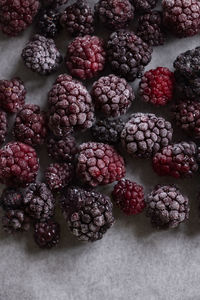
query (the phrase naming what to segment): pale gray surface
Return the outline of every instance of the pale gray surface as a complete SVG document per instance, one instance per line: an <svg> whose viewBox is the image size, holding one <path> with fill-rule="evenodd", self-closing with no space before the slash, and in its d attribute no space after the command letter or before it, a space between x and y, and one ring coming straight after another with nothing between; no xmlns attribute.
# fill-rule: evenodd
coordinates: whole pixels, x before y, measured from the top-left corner
<svg viewBox="0 0 200 300"><path fill-rule="evenodd" d="M148 219L143 215L132 217L125 217L119 210L115 210L116 222L101 241L91 244L86 244L76 241L68 232L63 223L61 244L57 248L50 251L40 251L35 245L32 239L31 233L24 235L8 236L0 232L0 257L1 261L0 268L0 300L13 300L17 299L26 300L103 300L125 300L129 299L140 300L200 300L200 226L198 218L196 195L200 189L199 176L195 178L189 180L177 181L182 191L188 195L191 201L191 213L189 222L176 230L158 232L152 229ZM31 33L30 29L21 36L11 39L0 35L0 78L9 78L15 75L21 76L24 81L28 91L27 102L40 104L42 108L46 106L47 93L57 74L47 77L42 77L33 73L25 68L20 57L21 50ZM146 69L159 66L167 66L172 69L173 60L181 52L199 45L199 36L181 40L171 40L163 47L154 48L152 63ZM161 179L153 173L150 162L146 160L134 160L127 157L127 177L144 185L147 193L153 185L161 182L170 183L175 181L167 178ZM141 104L137 99L130 111L153 111L163 116L169 117L169 107L161 109L155 109L147 105ZM68 38L63 32L63 41L58 43L65 53L65 45ZM65 72L65 66L59 72ZM109 186L107 191L112 190Z"/></svg>

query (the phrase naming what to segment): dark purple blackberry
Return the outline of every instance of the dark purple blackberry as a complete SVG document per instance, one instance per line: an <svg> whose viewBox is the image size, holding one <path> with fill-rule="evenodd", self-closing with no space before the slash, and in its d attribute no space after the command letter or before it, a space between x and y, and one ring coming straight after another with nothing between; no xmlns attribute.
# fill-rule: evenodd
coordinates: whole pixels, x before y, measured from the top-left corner
<svg viewBox="0 0 200 300"><path fill-rule="evenodd" d="M45 179L48 186L52 191L59 191L68 185L72 181L74 174L74 167L69 163L51 163L47 168L45 172Z"/></svg>
<svg viewBox="0 0 200 300"><path fill-rule="evenodd" d="M100 120L95 123L91 129L91 132L93 137L95 141L105 143L112 144L117 143L120 141L121 131L122 131L124 126L124 122L120 118L118 119L110 119Z"/></svg>
<svg viewBox="0 0 200 300"><path fill-rule="evenodd" d="M61 28L60 23L60 12L57 10L50 7L51 8L46 8L41 10L38 16L37 30L39 34L40 34L48 38L54 38L58 33Z"/></svg>
<svg viewBox="0 0 200 300"><path fill-rule="evenodd" d="M134 17L134 9L129 0L99 0L97 4L95 6L95 11L96 15L102 23L106 25L109 28L113 30L122 29L128 26L131 21Z"/></svg>
<svg viewBox="0 0 200 300"><path fill-rule="evenodd" d="M135 8L137 12L141 13L150 12L155 6L156 8L156 5L158 1L159 0L132 0L133 5Z"/></svg>
<svg viewBox="0 0 200 300"><path fill-rule="evenodd" d="M48 155L52 158L57 161L72 162L73 162L78 151L78 147L75 140L74 136L73 136L69 134L63 137L57 137L51 136L47 141L47 147Z"/></svg>
<svg viewBox="0 0 200 300"><path fill-rule="evenodd" d="M176 186L172 185L157 185L153 190L146 198L146 212L147 216L151 218L151 221L154 226L158 228L174 228L178 227L180 223L188 219L189 215L189 201L187 197L181 194L180 190Z"/></svg>
<svg viewBox="0 0 200 300"><path fill-rule="evenodd" d="M39 106L38 105L30 104L26 104L18 113L15 120L13 132L16 139L19 141L23 142L32 146L37 146L43 144L47 134L47 126L46 122L47 122L45 113L41 111Z"/></svg>
<svg viewBox="0 0 200 300"><path fill-rule="evenodd" d="M136 34L140 37L143 41L152 46L156 46L163 45L166 39L166 35L163 24L162 17L162 13L159 11L153 11L151 12L150 12L140 16L138 20L138 25Z"/></svg>
<svg viewBox="0 0 200 300"><path fill-rule="evenodd" d="M0 198L0 204L4 210L18 209L23 206L23 196L22 192L18 189L11 188L7 188L5 189L4 189Z"/></svg>
<svg viewBox="0 0 200 300"><path fill-rule="evenodd" d="M90 241L92 242L101 239L108 229L113 225L114 219L112 213L112 203L109 197L94 191L88 191L78 188L69 188L64 196L61 200L63 214L67 222L69 228L72 233L78 240L85 241Z"/></svg>
<svg viewBox="0 0 200 300"><path fill-rule="evenodd" d="M50 115L49 120L49 125L51 129L56 136L61 136L69 134L74 128L81 129L87 129L91 127L94 121L94 109L91 97L87 90L79 81L72 79L72 77L66 74L60 74L57 79L49 93L48 97L49 111Z"/></svg>
<svg viewBox="0 0 200 300"><path fill-rule="evenodd" d="M200 77L193 78L189 79L181 75L180 74L180 73L176 71L174 72L175 78L175 91L178 98L185 100L189 99L197 101L200 101Z"/></svg>
<svg viewBox="0 0 200 300"><path fill-rule="evenodd" d="M79 36L90 35L94 33L94 16L92 10L89 6L86 0L77 0L77 2L76 2L70 6L67 7L61 17L60 20L61 25L66 28L69 33L74 36Z"/></svg>
<svg viewBox="0 0 200 300"><path fill-rule="evenodd" d="M35 224L34 229L34 238L37 245L41 248L47 248L49 249L55 246L59 243L60 239L60 225L56 222L53 220L51 219L44 222L39 222Z"/></svg>
<svg viewBox="0 0 200 300"><path fill-rule="evenodd" d="M116 76L112 74L108 75L110 76L105 76L100 78L93 84L91 94L95 103L96 108L101 111L104 117L117 117L123 114L125 114L128 109L132 103L135 99L135 95L133 89L129 83L124 79Z"/></svg>
<svg viewBox="0 0 200 300"><path fill-rule="evenodd" d="M28 42L22 52L22 58L27 68L42 75L47 75L57 70L60 65L62 61L62 57L60 53L56 47L55 42L51 39L49 39L41 35L36 34L32 38L30 42Z"/></svg>
<svg viewBox="0 0 200 300"><path fill-rule="evenodd" d="M32 184L28 187L23 199L25 207L25 210L28 215L36 220L44 221L50 218L54 215L55 207L55 200L50 190L46 185L45 183L35 183L37 184Z"/></svg>
<svg viewBox="0 0 200 300"><path fill-rule="evenodd" d="M172 139L173 130L171 123L167 121L163 118L150 113L135 113L130 116L129 121L125 125L122 131L121 136L122 144L126 150L130 155L145 158L151 157L163 147L169 145Z"/></svg>
<svg viewBox="0 0 200 300"><path fill-rule="evenodd" d="M17 232L28 231L30 227L30 218L25 215L24 211L20 210L8 210L2 218L2 225L4 230L9 233L13 233Z"/></svg>
<svg viewBox="0 0 200 300"><path fill-rule="evenodd" d="M5 142L5 140L8 128L8 121L6 112L4 112L4 111L0 109L0 145Z"/></svg>
<svg viewBox="0 0 200 300"><path fill-rule="evenodd" d="M107 58L113 72L125 78L129 81L133 81L137 78L141 77L143 73L145 66L150 62L151 58L152 48L142 41L143 40L132 32L127 30L118 30L110 35L109 39L107 43Z"/></svg>

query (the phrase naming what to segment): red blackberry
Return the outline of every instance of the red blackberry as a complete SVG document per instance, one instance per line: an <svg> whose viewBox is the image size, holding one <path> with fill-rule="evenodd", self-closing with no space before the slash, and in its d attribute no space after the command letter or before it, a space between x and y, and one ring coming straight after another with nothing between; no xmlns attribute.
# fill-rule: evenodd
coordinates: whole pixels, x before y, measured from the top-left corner
<svg viewBox="0 0 200 300"><path fill-rule="evenodd" d="M159 11L154 11L147 13L140 16L138 20L138 25L136 34L145 42L151 46L156 46L163 45L165 41L166 37L166 36L163 24L162 13Z"/></svg>
<svg viewBox="0 0 200 300"><path fill-rule="evenodd" d="M68 136L60 137L53 137L55 136L50 137L47 141L47 148L48 154L49 156L57 161L72 162L73 162L78 151L78 147L75 140L74 136L70 135L66 135Z"/></svg>
<svg viewBox="0 0 200 300"><path fill-rule="evenodd" d="M55 200L50 190L46 185L45 183L34 183L36 184L32 184L27 188L23 201L25 206L25 210L27 214L31 217L36 220L44 221L50 218L54 215L55 209Z"/></svg>
<svg viewBox="0 0 200 300"><path fill-rule="evenodd" d="M32 23L34 18L38 11L40 4L41 3L37 0L19 0L15 1L7 0L0 0L0 28L2 32L10 36L16 36L23 31Z"/></svg>
<svg viewBox="0 0 200 300"><path fill-rule="evenodd" d="M50 7L48 8L42 9L39 14L38 17L37 29L38 33L48 38L53 38L57 35L61 28L60 23L60 12L56 9Z"/></svg>
<svg viewBox="0 0 200 300"><path fill-rule="evenodd" d="M23 204L23 196L22 192L19 189L7 188L5 189L4 189L0 198L0 204L4 210L8 210L17 209L21 208Z"/></svg>
<svg viewBox="0 0 200 300"><path fill-rule="evenodd" d="M152 224L158 228L174 228L178 227L180 223L188 219L189 215L189 201L187 197L181 194L180 190L176 186L172 185L157 185L153 190L146 198L146 212L147 216L151 218Z"/></svg>
<svg viewBox="0 0 200 300"><path fill-rule="evenodd" d="M103 40L95 36L87 35L83 37L78 37L73 40L69 45L67 50L66 63L68 70L72 76L77 77L83 80L95 77L98 73L104 69L106 52L105 53Z"/></svg>
<svg viewBox="0 0 200 300"><path fill-rule="evenodd" d="M196 144L192 142L182 142L174 144L173 144L163 148L161 151L157 152L153 158L153 168L156 173L161 176L171 176L177 178L192 176L198 169L198 164L195 158L197 151Z"/></svg>
<svg viewBox="0 0 200 300"><path fill-rule="evenodd" d="M47 134L46 119L45 113L41 111L39 106L38 105L30 104L26 104L18 113L16 117L14 126L14 130L13 130L15 138L19 141L23 142L32 146L35 146L43 144Z"/></svg>
<svg viewBox="0 0 200 300"><path fill-rule="evenodd" d="M95 10L96 14L100 21L108 27L113 30L121 29L127 27L129 23L130 23L134 16L134 9L129 0L99 0L97 4L95 6Z"/></svg>
<svg viewBox="0 0 200 300"><path fill-rule="evenodd" d="M125 78L129 81L133 81L137 78L141 77L143 73L145 66L150 62L151 58L152 48L142 41L143 40L132 32L127 30L118 30L110 35L109 39L107 43L107 53L108 61L110 65L113 72Z"/></svg>
<svg viewBox="0 0 200 300"><path fill-rule="evenodd" d="M61 25L66 28L68 32L74 36L80 36L89 35L94 33L94 16L92 10L89 6L86 0L78 0L72 5L67 7L62 15L60 19Z"/></svg>
<svg viewBox="0 0 200 300"><path fill-rule="evenodd" d="M134 182L130 182L132 181L125 179L121 179L114 187L114 191L113 189L112 196L114 201L126 215L133 215L141 213L145 207L143 187Z"/></svg>
<svg viewBox="0 0 200 300"><path fill-rule="evenodd" d="M102 112L105 117L117 117L121 115L126 113L127 110L131 105L135 98L134 92L132 88L125 79L116 76L112 74L111 75L103 77L99 79L93 84L91 94L95 103L96 108Z"/></svg>
<svg viewBox="0 0 200 300"><path fill-rule="evenodd" d="M22 81L18 78L13 78L15 79L7 80L0 80L0 105L6 112L11 113L15 113L20 109L22 108L25 102L26 90Z"/></svg>
<svg viewBox="0 0 200 300"><path fill-rule="evenodd" d="M163 12L164 22L165 26L168 28L175 34L179 37L185 37L192 36L196 34L200 31L200 4L199 0L188 0L190 1L182 0L163 0L162 4L163 8Z"/></svg>
<svg viewBox="0 0 200 300"><path fill-rule="evenodd" d="M35 181L38 172L38 168L39 168L37 155L35 151L31 146L24 144L20 142L10 142L0 149L0 182L9 186L25 186Z"/></svg>
<svg viewBox="0 0 200 300"><path fill-rule="evenodd" d="M66 135L71 132L73 128L82 129L86 129L91 127L94 121L94 109L91 97L87 90L79 81L72 79L72 77L66 74L61 74L63 75L59 75L55 83L49 93L48 97L49 111L50 115L49 120L49 125L51 129L56 136L61 136Z"/></svg>
<svg viewBox="0 0 200 300"><path fill-rule="evenodd" d="M151 157L163 147L169 145L172 138L173 130L170 122L166 121L163 117L157 117L156 115L148 113L135 113L130 116L129 121L125 125L122 131L121 136L122 144L126 150L130 155L145 158Z"/></svg>
<svg viewBox="0 0 200 300"><path fill-rule="evenodd" d="M51 191L59 191L68 185L72 181L74 173L74 169L72 165L68 163L53 163L49 165L45 172L45 176L46 182Z"/></svg>
<svg viewBox="0 0 200 300"><path fill-rule="evenodd" d="M142 13L151 11L151 9L153 9L156 5L158 1L159 0L132 0L133 5L135 8L137 12Z"/></svg>
<svg viewBox="0 0 200 300"><path fill-rule="evenodd" d="M34 229L34 238L37 245L41 248L47 248L49 249L55 246L59 243L60 239L60 225L56 222L53 220L51 219L44 222L39 222L35 224Z"/></svg>
<svg viewBox="0 0 200 300"><path fill-rule="evenodd" d="M103 185L108 184L121 179L125 174L125 166L123 158L115 151L113 147L107 144L91 142L87 142L89 143L84 143L80 145L80 153L78 157L77 173L82 181L87 184L94 187L98 185Z"/></svg>
<svg viewBox="0 0 200 300"><path fill-rule="evenodd" d="M171 101L173 97L174 87L174 75L168 68L162 67L155 68L157 69L147 71L143 76L140 82L139 93L139 94L144 102L149 102L155 105L165 105L170 101Z"/></svg>
<svg viewBox="0 0 200 300"><path fill-rule="evenodd" d="M8 128L8 121L6 112L5 112L0 109L0 145L5 142L5 140Z"/></svg>
<svg viewBox="0 0 200 300"><path fill-rule="evenodd" d="M89 241L93 242L101 239L106 232L112 225L114 220L112 212L112 204L109 197L94 191L89 191L78 188L68 188L65 194L61 200L63 214L68 224L68 226L73 235L79 240L84 241Z"/></svg>
<svg viewBox="0 0 200 300"><path fill-rule="evenodd" d="M32 37L31 41L29 41L25 47L22 52L22 58L27 68L31 69L34 72L36 72L42 75L47 75L57 70L60 65L62 61L62 56L56 47L55 42L51 39L49 39L41 35L36 34Z"/></svg>
<svg viewBox="0 0 200 300"><path fill-rule="evenodd" d="M8 210L2 218L2 225L4 230L9 233L13 233L25 231L28 231L30 227L30 220L25 214L22 210Z"/></svg>

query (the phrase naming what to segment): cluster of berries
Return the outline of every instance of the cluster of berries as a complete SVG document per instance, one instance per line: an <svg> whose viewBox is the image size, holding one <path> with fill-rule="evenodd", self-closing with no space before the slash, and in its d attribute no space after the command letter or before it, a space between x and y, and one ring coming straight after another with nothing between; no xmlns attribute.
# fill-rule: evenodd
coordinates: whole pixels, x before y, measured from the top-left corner
<svg viewBox="0 0 200 300"><path fill-rule="evenodd" d="M121 146L130 156L152 159L153 168L157 174L179 178L193 175L199 168L200 151L194 141L172 143L173 131L171 123L163 118L152 113L132 113L127 122L121 118L135 101L136 96L129 82L141 77L138 94L142 101L158 106L163 106L174 99L173 113L176 124L194 139L200 138L200 102L196 101L200 98L200 48L188 51L179 55L174 63L175 73L171 72L168 68L160 67L144 72L144 68L151 60L152 46L162 45L165 41L167 28L180 37L192 36L200 31L200 4L198 0L183 0L163 1L163 12L151 11L157 5L157 0L99 0L93 12L85 0L79 0L62 10L68 0L43 0L41 8L38 0L14 1L0 0L0 29L6 34L15 36L31 24L37 13L37 32L27 44L21 53L26 67L42 75L48 75L57 70L63 59L53 40L64 26L75 39L68 45L65 63L70 74L60 74L48 94L48 112L42 111L38 105L25 103L26 91L22 79L0 80L0 141L1 145L5 142L8 130L8 114L16 113L15 120L12 132L14 140L3 145L0 151L0 183L7 185L0 198L0 204L4 212L2 223L4 229L11 233L28 230L31 224L34 226L34 238L40 248L51 248L60 241L60 226L55 220L56 197L59 196L59 203L68 228L81 241L95 241L101 239L114 222L111 199L127 215L135 215L145 210L153 225L159 228L173 228L188 219L189 211L188 199L175 185L165 185L157 186L145 197L142 186L125 178L125 162L119 151ZM48 155L53 161L44 172L44 182L36 183L39 166L38 149L42 144L46 145ZM104 69L106 60L109 64L113 74L100 77L94 82L90 93L78 79L86 80L95 77ZM106 43L99 37L93 36L96 18L112 31ZM90 130L91 141L77 145L74 133L76 131ZM116 182L110 198L94 190L95 187ZM136 34L126 28L130 23L139 14Z"/></svg>

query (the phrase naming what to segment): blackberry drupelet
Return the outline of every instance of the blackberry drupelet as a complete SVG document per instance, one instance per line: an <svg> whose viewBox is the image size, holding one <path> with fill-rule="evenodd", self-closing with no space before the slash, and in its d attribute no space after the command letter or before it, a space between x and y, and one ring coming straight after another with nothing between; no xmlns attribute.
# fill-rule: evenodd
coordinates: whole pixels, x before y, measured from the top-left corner
<svg viewBox="0 0 200 300"><path fill-rule="evenodd" d="M141 13L150 12L156 5L158 1L159 0L132 0L133 5L135 8L137 12Z"/></svg>
<svg viewBox="0 0 200 300"><path fill-rule="evenodd" d="M38 17L37 29L38 33L48 38L52 38L56 37L61 28L60 23L60 12L56 9L50 7L41 10Z"/></svg>
<svg viewBox="0 0 200 300"><path fill-rule="evenodd" d="M55 246L59 243L60 239L60 225L52 219L51 219L44 222L39 222L34 225L34 238L37 245L41 248L45 248L49 249Z"/></svg>
<svg viewBox="0 0 200 300"><path fill-rule="evenodd" d="M4 189L0 198L0 204L4 210L8 210L17 209L21 208L23 205L23 196L22 192L18 189L11 188L7 188L5 189Z"/></svg>
<svg viewBox="0 0 200 300"><path fill-rule="evenodd" d="M13 233L25 231L28 231L30 227L30 221L29 217L26 216L23 210L13 210L13 209L5 212L5 214L2 218L2 224L4 231L8 232L9 233Z"/></svg>
<svg viewBox="0 0 200 300"><path fill-rule="evenodd" d="M4 112L4 111L0 109L0 145L5 142L6 134L7 136L8 126L8 121L6 112Z"/></svg>

